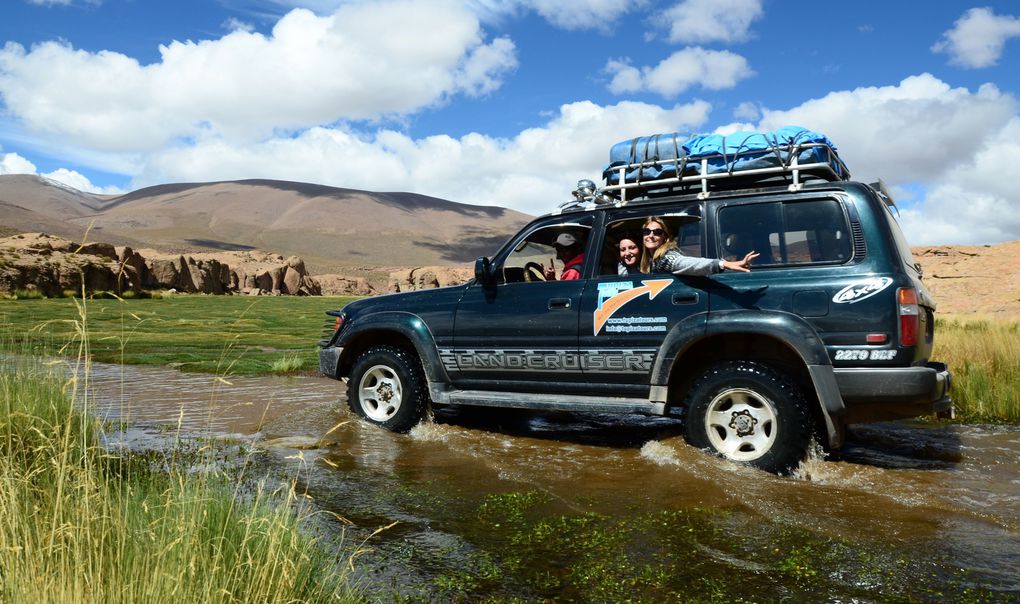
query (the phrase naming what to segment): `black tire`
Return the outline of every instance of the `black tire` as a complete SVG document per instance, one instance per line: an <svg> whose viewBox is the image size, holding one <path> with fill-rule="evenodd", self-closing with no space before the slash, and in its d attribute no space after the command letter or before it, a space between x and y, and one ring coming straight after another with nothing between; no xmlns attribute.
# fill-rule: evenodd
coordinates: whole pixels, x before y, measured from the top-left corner
<svg viewBox="0 0 1020 604"><path fill-rule="evenodd" d="M714 453L729 460L777 474L786 474L805 458L812 438L812 425L807 403L800 388L782 372L762 363L750 361L728 361L710 368L694 382L685 401L688 416L685 425L685 438L689 444Z"/></svg>
<svg viewBox="0 0 1020 604"><path fill-rule="evenodd" d="M419 359L412 353L400 348L388 345L378 345L365 350L354 363L348 381L348 403L352 411L369 422L396 432L407 432L427 416L429 401L426 382Z"/></svg>

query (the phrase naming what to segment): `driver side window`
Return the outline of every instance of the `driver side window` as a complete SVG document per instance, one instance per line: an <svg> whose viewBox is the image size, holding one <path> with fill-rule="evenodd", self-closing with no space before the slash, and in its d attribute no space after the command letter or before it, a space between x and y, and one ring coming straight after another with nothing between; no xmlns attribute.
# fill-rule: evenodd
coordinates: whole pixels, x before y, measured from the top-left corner
<svg viewBox="0 0 1020 604"><path fill-rule="evenodd" d="M498 274L498 281L502 283L535 282L576 278L582 273L584 264L584 254L590 236L593 220L590 215L581 218L541 226L530 232L516 244L504 260Z"/></svg>

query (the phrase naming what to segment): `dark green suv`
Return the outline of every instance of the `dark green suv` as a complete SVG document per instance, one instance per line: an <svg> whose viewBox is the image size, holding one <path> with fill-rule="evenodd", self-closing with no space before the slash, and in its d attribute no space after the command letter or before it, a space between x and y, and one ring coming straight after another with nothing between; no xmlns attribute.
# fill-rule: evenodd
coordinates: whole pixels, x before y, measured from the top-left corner
<svg viewBox="0 0 1020 604"><path fill-rule="evenodd" d="M327 377L347 379L350 409L369 421L396 431L407 431L426 417L430 405L466 405L683 417L687 442L710 452L772 472L787 473L805 456L813 436L834 450L842 445L846 424L951 412L947 366L931 361L935 306L894 216L895 205L883 187L838 179L812 179L787 167L779 171L783 182L725 180L650 186L629 191L635 199L601 193L531 222L491 257L476 261L475 279L465 285L362 299L333 312L336 330L320 344L320 369ZM618 274L617 243L653 215L666 222L685 255L737 260L753 249L759 253L749 273L727 271L701 277L667 274ZM584 258L578 280L546 280L541 267L555 255L554 243L565 232L583 244Z"/></svg>

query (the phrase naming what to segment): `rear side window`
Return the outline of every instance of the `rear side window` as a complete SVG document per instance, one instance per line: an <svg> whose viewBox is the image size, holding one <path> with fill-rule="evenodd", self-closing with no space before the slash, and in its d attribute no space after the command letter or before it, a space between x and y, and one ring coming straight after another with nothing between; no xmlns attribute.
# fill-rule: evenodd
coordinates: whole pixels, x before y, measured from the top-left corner
<svg viewBox="0 0 1020 604"><path fill-rule="evenodd" d="M849 226L843 209L838 201L833 199L817 199L808 201L759 203L723 207L719 213L719 232L722 257L728 260L738 260L751 250L757 251L762 255L753 263L757 266L780 266L840 263L849 260L852 254L852 245Z"/></svg>

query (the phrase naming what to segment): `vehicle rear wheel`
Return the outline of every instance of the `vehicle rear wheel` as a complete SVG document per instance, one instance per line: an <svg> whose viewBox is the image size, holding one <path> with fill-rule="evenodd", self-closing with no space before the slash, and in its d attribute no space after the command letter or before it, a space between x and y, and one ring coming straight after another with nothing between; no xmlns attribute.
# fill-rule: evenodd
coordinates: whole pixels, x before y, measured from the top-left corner
<svg viewBox="0 0 1020 604"><path fill-rule="evenodd" d="M428 395L421 365L416 356L403 349L387 345L370 347L358 357L353 366L348 381L348 403L352 411L370 422L396 432L406 432L419 423L426 415L428 407Z"/></svg>
<svg viewBox="0 0 1020 604"><path fill-rule="evenodd" d="M695 381L686 399L687 417L684 436L689 443L735 462L742 463L773 473L784 474L793 469L807 454L812 435L811 420L806 400L797 385L780 371L762 363L750 361L729 361L710 368Z"/></svg>

